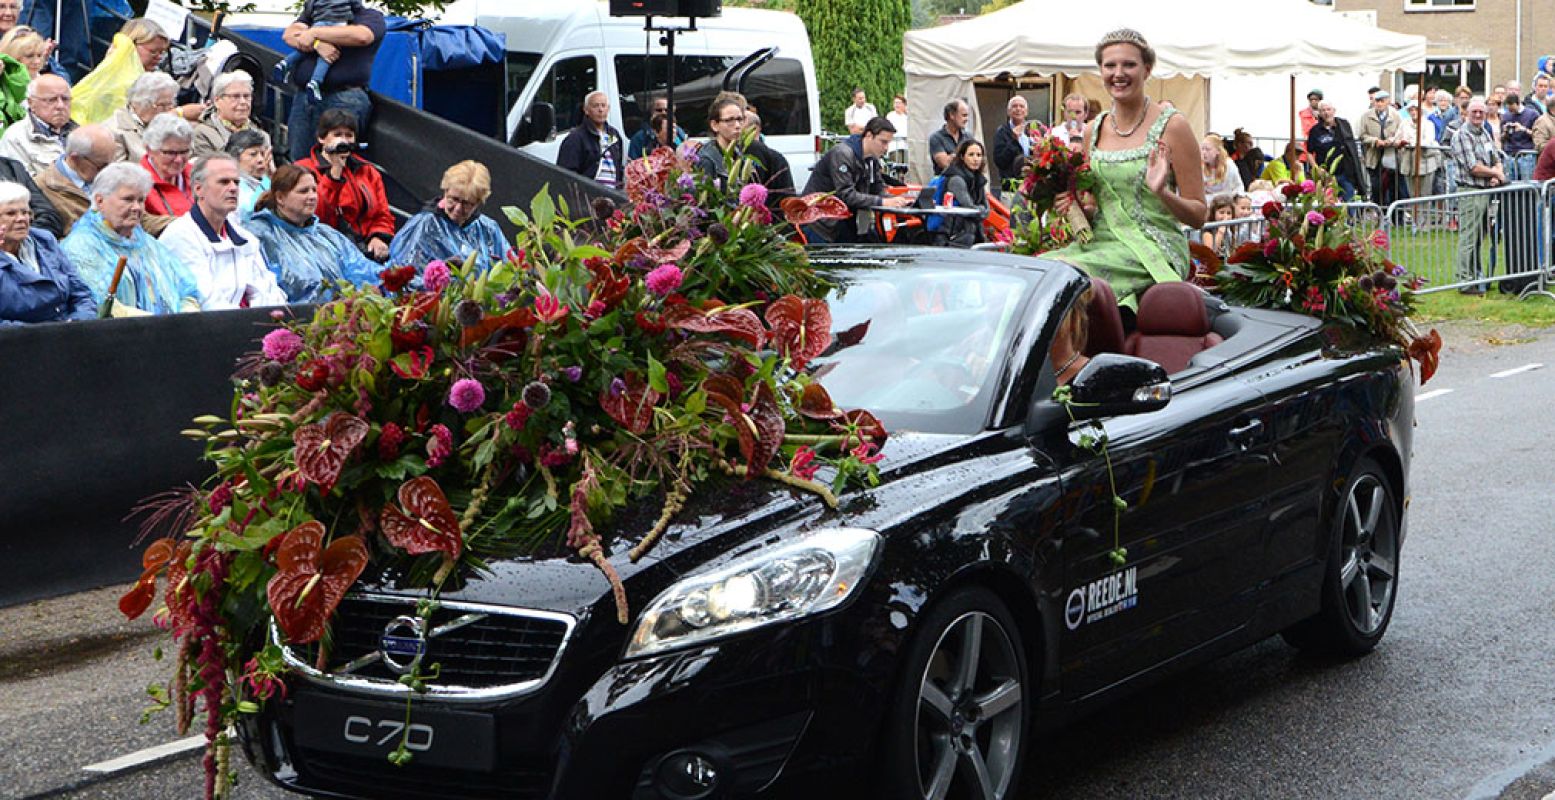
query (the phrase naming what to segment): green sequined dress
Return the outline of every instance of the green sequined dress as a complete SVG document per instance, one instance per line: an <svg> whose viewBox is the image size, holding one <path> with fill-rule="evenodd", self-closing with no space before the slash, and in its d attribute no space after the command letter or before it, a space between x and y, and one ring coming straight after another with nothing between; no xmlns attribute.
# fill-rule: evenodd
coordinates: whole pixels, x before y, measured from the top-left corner
<svg viewBox="0 0 1555 800"><path fill-rule="evenodd" d="M1137 309L1138 297L1153 283L1181 280L1189 273L1188 243L1180 225L1158 196L1147 187L1145 178L1149 154L1153 151L1175 109L1165 109L1149 130L1144 146L1120 151L1099 151L1095 145L1105 114L1097 117L1091 129L1090 163L1098 184L1096 189L1098 212L1092 221L1093 237L1089 243L1078 243L1044 254L1079 267L1091 275L1108 281L1121 304Z"/></svg>

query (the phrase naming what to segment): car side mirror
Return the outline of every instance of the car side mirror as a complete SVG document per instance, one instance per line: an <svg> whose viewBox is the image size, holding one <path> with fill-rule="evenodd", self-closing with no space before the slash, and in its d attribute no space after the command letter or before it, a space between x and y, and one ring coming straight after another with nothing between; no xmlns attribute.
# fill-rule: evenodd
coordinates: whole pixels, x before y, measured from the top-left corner
<svg viewBox="0 0 1555 800"><path fill-rule="evenodd" d="M515 130L509 142L510 145L517 147L533 142L544 142L549 140L555 126L555 109L550 103L543 101L535 101L531 106L528 113Z"/></svg>
<svg viewBox="0 0 1555 800"><path fill-rule="evenodd" d="M1093 357L1071 382L1072 411L1076 420L1152 412L1166 406L1171 397L1172 387L1164 368L1154 362L1141 358L1111 353L1103 353Z"/></svg>

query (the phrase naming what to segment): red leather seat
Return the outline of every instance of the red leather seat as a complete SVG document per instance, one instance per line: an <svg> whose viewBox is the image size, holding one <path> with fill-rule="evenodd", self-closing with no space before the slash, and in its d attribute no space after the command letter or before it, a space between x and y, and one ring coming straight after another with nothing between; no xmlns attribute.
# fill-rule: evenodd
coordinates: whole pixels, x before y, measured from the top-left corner
<svg viewBox="0 0 1555 800"><path fill-rule="evenodd" d="M1194 355L1224 341L1221 336L1211 332L1203 291L1189 283L1173 282L1152 285L1140 300L1136 330L1126 341L1124 352L1159 363L1169 375L1182 371Z"/></svg>
<svg viewBox="0 0 1555 800"><path fill-rule="evenodd" d="M1089 309L1089 330L1084 353L1088 358L1106 352L1121 354L1125 352L1125 334L1119 306L1114 292L1105 280L1092 277L1092 298Z"/></svg>

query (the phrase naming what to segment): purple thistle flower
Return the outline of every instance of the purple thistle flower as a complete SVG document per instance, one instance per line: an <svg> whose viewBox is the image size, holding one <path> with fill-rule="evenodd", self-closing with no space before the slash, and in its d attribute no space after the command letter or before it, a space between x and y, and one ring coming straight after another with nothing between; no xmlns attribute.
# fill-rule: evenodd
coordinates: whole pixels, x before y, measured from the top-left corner
<svg viewBox="0 0 1555 800"><path fill-rule="evenodd" d="M522 391L521 397L524 404L535 410L543 409L551 400L551 392L548 386L540 381L533 381L526 385Z"/></svg>

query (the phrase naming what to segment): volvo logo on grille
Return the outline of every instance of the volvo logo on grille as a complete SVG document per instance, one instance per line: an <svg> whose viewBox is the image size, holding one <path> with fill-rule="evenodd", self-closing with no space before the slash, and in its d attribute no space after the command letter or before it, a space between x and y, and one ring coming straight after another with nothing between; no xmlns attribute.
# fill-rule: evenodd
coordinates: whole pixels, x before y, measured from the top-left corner
<svg viewBox="0 0 1555 800"><path fill-rule="evenodd" d="M389 668L397 674L403 675L411 673L420 662L426 652L426 635L424 622L420 617L403 615L391 621L385 628L380 640L380 651L382 659Z"/></svg>

